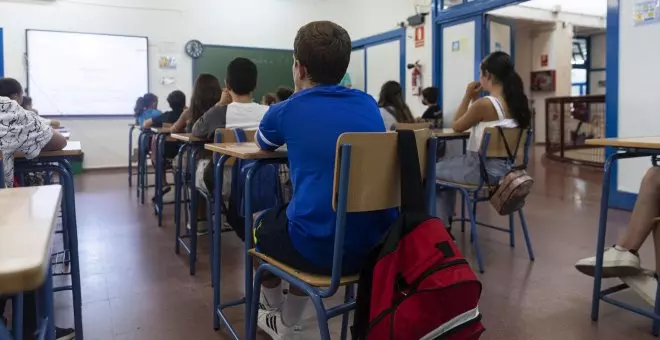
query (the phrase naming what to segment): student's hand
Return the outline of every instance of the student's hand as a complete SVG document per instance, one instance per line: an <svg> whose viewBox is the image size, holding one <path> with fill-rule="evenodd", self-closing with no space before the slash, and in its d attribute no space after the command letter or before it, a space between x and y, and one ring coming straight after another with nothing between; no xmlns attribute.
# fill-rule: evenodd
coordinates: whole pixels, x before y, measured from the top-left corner
<svg viewBox="0 0 660 340"><path fill-rule="evenodd" d="M479 95L482 89L479 81L473 81L467 85L466 91L465 95L470 98L472 99L476 99Z"/></svg>

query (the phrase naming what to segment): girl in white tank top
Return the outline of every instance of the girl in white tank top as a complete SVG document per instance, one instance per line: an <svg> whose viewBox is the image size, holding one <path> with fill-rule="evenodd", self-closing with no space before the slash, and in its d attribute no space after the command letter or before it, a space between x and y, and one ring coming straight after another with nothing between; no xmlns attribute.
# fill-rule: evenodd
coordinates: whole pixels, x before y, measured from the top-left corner
<svg viewBox="0 0 660 340"><path fill-rule="evenodd" d="M460 106L456 111L451 127L458 131L470 131L466 154L444 157L436 164L436 178L446 181L467 184L479 184L482 174L479 153L485 128L499 126L507 128L513 128L517 127L528 128L531 120L531 113L528 100L524 93L522 81L514 69L510 57L504 52L494 52L484 59L481 65L481 74L480 81L469 84ZM449 223L449 218L453 216L456 198L455 191L446 188L438 195L439 206L438 217ZM484 165L491 183L497 183L501 177L509 171L509 166L506 160L495 158L486 160ZM489 92L490 96L478 98L482 90Z"/></svg>

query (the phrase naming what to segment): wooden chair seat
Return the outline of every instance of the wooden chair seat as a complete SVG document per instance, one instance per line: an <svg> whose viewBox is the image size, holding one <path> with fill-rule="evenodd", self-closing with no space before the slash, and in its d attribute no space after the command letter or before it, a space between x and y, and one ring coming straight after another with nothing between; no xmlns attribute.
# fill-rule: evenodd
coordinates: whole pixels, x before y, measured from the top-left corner
<svg viewBox="0 0 660 340"><path fill-rule="evenodd" d="M272 258L264 254L257 251L254 248L249 250L249 254L258 258L298 278L309 285L316 287L326 287L330 286L331 278L330 276L311 274L299 271ZM359 275L353 275L349 276L342 276L340 280L340 286L356 283L359 281Z"/></svg>

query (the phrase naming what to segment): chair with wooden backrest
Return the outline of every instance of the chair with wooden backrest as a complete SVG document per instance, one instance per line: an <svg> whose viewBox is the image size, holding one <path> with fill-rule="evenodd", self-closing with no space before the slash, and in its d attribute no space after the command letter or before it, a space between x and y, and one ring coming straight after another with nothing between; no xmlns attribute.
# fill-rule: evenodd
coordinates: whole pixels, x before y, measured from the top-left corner
<svg viewBox="0 0 660 340"><path fill-rule="evenodd" d="M342 339L345 339L348 320L348 312L356 307L353 298L353 284L359 280L359 275L341 276L343 259L342 254L346 213L354 213L381 210L400 206L400 170L397 143L397 134L393 132L387 133L344 133L338 138L332 201L333 208L337 213L337 219L332 272L331 276L316 275L299 271L268 256L253 249L248 252L263 261L256 273L251 304L251 313L248 339L254 339L256 333L257 311L263 273L269 272L289 282L307 293L315 305L322 339L330 339L328 328L328 319L343 314ZM434 173L435 138L431 138L431 131L427 129L415 131L421 171L425 178ZM335 294L340 286L346 286L344 305L333 307L330 311L324 308L322 300ZM434 187L432 181L427 181L427 200L429 211L434 204Z"/></svg>
<svg viewBox="0 0 660 340"><path fill-rule="evenodd" d="M502 128L501 135L497 127L485 128L479 153L480 161L484 162L489 158L506 158L509 166L520 166L527 167L529 148L531 144L532 133L530 129ZM513 214L509 214L509 229L498 227L476 221L476 210L478 202L487 202L490 197L489 193L498 183L489 183L482 174L479 184L467 183L459 183L436 179L437 187L453 189L460 192L468 208L468 219L470 223L471 237L474 244L478 265L480 272L484 272L476 225L480 225L493 229L509 233L510 246L515 247L514 219ZM535 260L530 239L528 234L526 222L522 208L518 212L520 218L530 260ZM512 154L516 155L516 159L510 161L506 146L508 145ZM460 219L466 221L465 216Z"/></svg>
<svg viewBox="0 0 660 340"><path fill-rule="evenodd" d="M433 125L429 122L423 122L421 123L395 123L394 126L394 130L413 130L428 129Z"/></svg>

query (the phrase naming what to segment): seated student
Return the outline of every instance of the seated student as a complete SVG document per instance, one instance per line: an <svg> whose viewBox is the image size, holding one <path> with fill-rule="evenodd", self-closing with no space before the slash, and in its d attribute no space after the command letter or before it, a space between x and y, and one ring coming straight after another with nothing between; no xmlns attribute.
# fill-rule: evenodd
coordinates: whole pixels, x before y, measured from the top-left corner
<svg viewBox="0 0 660 340"><path fill-rule="evenodd" d="M382 87L379 97L378 104L386 129L391 130L395 123L414 123L415 121L409 108L404 101L401 87L397 81L387 81Z"/></svg>
<svg viewBox="0 0 660 340"><path fill-rule="evenodd" d="M648 169L641 183L640 190L628 226L620 236L615 245L610 248L606 248L603 257L603 278L620 277L622 281L634 290L646 301L651 305L655 305L656 292L658 281L657 273L660 269L660 234L657 223L652 220L660 216L660 167L653 167ZM638 251L651 233L653 234L656 262L655 272L641 269L640 259ZM596 257L589 257L578 261L575 265L576 269L586 275L593 276L595 271Z"/></svg>
<svg viewBox="0 0 660 340"><path fill-rule="evenodd" d="M223 90L218 79L214 75L208 74L200 74L197 78L194 85L190 108L183 111L179 118L170 128L170 132L175 133L190 133L195 122L206 112L220 101L223 93Z"/></svg>
<svg viewBox="0 0 660 340"><path fill-rule="evenodd" d="M276 94L277 101L280 102L287 100L294 93L293 90L287 87L282 86L277 89Z"/></svg>
<svg viewBox="0 0 660 340"><path fill-rule="evenodd" d="M255 224L255 243L259 251L283 263L305 272L327 275L331 275L336 217L332 204L335 158L338 137L344 132L385 132L385 127L376 103L369 94L338 85L348 66L351 53L351 38L345 29L330 21L316 21L301 27L294 41L293 76L297 91L288 100L271 106L262 120L256 135L259 147L265 150L273 150L287 144L291 177L293 184L293 197L289 205L269 209ZM275 340L300 332L299 324L307 299L302 291L293 288L284 300L280 279L267 279L263 284L262 308L259 312L258 325ZM396 209L380 211L347 214L343 270L345 275L359 273L367 254L380 240L396 216Z"/></svg>
<svg viewBox="0 0 660 340"><path fill-rule="evenodd" d="M230 104L223 106L214 106L195 122L192 131L194 136L213 141L215 130L221 128L257 128L268 107L254 102L252 98L252 94L257 85L258 72L257 67L251 60L239 57L231 61L228 66L225 80L226 90L232 100ZM209 158L198 161L197 171L198 187L209 190L213 189L213 169ZM223 188L229 188L229 180L232 176L223 176L228 179L223 184Z"/></svg>
<svg viewBox="0 0 660 340"><path fill-rule="evenodd" d="M20 104L27 111L35 115L36 117L47 125L56 128L60 126L60 122L57 120L46 119L39 116L37 111L32 109L32 101L30 97L24 96L24 92L20 83L16 80L12 78L0 78L0 97L6 97L11 99L15 101Z"/></svg>
<svg viewBox="0 0 660 340"><path fill-rule="evenodd" d="M176 90L168 94L167 101L171 109L171 110L164 113L158 116L145 120L143 125L145 128L154 127L158 128L163 127L163 123L172 124L178 120L184 110L186 103L186 96L182 91Z"/></svg>
<svg viewBox="0 0 660 340"><path fill-rule="evenodd" d="M35 114L22 108L19 104L22 100L23 93L22 89L16 80L9 78L2 78L0 82L0 92L7 91L7 84L13 88L17 83L19 88L14 100L4 96L0 96L0 153L1 151L4 170L3 178L5 187L13 187L14 181L14 152L23 152L26 158L31 159L35 157L42 151L53 151L63 149L67 143L66 139L48 125ZM36 314L35 303L29 303L35 301L34 293L25 293L24 323L24 335L31 335L37 330L33 320L36 320ZM56 327L56 338L71 339L75 330ZM4 309L7 298L0 296L0 323L4 320Z"/></svg>
<svg viewBox="0 0 660 340"><path fill-rule="evenodd" d="M267 106L269 106L278 102L278 101L275 94L271 93L267 93L262 97L261 104Z"/></svg>
<svg viewBox="0 0 660 340"><path fill-rule="evenodd" d="M437 87L426 87L422 92L422 103L428 107L423 114L421 118L430 120L435 119L442 119L442 112L437 103L438 99L438 95L439 91Z"/></svg>
<svg viewBox="0 0 660 340"><path fill-rule="evenodd" d="M447 181L469 184L479 184L481 177L480 159L478 155L485 128L499 126L506 128L528 128L531 120L531 113L520 76L516 73L510 56L503 52L494 52L485 58L480 65L481 72L480 81L469 83L461 103L454 116L452 126L455 131L462 132L471 129L466 154L442 159L436 164L436 178ZM456 198L456 193L453 189L442 190L438 200L440 209L438 215L446 224L453 216ZM509 169L505 160L501 159L487 159L485 166L491 183L496 183ZM487 91L490 95L486 97L478 98L482 90Z"/></svg>
<svg viewBox="0 0 660 340"><path fill-rule="evenodd" d="M157 108L158 104L158 97L151 93L147 93L137 101L136 106L134 110L137 124L143 128L145 120L153 118L162 114Z"/></svg>
<svg viewBox="0 0 660 340"><path fill-rule="evenodd" d="M181 132L191 133L194 125L200 117L219 102L223 93L219 80L214 76L210 74L200 74L197 78L194 85L190 108L184 111L176 122L170 128L170 132L175 133L183 133ZM200 197L197 214L198 220L198 233L202 234L206 233L208 229L206 225L206 203L202 196ZM187 167L185 155L180 155L176 157L184 157L183 167L184 171ZM203 157L204 151L198 153L199 157ZM190 194L197 194L196 189ZM177 162L176 160L172 163L176 166Z"/></svg>

